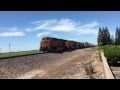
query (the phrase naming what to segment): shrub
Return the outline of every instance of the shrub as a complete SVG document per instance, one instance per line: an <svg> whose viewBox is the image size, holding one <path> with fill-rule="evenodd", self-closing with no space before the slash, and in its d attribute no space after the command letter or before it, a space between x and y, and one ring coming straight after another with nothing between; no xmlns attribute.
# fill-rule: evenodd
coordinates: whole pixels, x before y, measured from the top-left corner
<svg viewBox="0 0 120 90"><path fill-rule="evenodd" d="M107 45L102 48L106 57L108 61L109 65L117 65L118 63L119 60L120 62L120 47L115 45Z"/></svg>

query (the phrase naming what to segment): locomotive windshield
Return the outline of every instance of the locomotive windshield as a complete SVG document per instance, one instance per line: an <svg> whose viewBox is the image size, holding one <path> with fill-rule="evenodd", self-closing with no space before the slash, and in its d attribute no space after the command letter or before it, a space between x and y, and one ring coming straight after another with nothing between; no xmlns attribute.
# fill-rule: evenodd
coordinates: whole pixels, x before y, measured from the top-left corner
<svg viewBox="0 0 120 90"><path fill-rule="evenodd" d="M52 38L48 37L43 37L42 40L50 40Z"/></svg>

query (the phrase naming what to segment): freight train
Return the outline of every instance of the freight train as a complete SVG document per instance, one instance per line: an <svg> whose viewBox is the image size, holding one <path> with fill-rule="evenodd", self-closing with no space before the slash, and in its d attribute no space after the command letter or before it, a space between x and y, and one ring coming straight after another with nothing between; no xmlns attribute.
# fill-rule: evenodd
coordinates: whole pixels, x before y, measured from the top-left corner
<svg viewBox="0 0 120 90"><path fill-rule="evenodd" d="M86 48L90 47L94 47L94 45L90 43L86 42L82 43L84 42L79 42L68 40L61 39L50 37L43 37L40 43L40 51L47 52L45 51L50 52L64 51L68 51L78 49Z"/></svg>

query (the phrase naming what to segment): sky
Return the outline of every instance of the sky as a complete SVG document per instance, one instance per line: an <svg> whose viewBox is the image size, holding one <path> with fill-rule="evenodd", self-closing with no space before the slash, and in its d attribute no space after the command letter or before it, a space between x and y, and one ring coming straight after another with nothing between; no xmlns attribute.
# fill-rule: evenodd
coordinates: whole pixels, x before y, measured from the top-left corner
<svg viewBox="0 0 120 90"><path fill-rule="evenodd" d="M45 36L49 36L63 39L79 41L80 42L89 42L95 44L97 44L97 38L99 27L103 27L107 26L110 33L111 35L112 33L114 37L116 26L120 26L120 11L0 11L0 52L9 52L9 44L10 42L11 51L19 51L34 50L38 50L39 48L41 39Z"/></svg>

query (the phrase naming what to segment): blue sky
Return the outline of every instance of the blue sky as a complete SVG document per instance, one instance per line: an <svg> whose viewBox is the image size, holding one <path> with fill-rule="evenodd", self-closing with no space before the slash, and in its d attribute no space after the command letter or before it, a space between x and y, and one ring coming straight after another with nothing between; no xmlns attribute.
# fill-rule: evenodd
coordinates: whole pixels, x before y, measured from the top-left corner
<svg viewBox="0 0 120 90"><path fill-rule="evenodd" d="M90 42L96 44L97 42L97 38L98 28L102 26L103 27L107 26L110 32L110 33L114 35L116 28L116 26L120 26L120 12L118 11L0 11L0 47L2 50L2 52L8 52L9 50L9 42L11 45L11 50L14 51L21 51L28 50L39 49L39 45L41 38L45 36L49 36L66 39L78 41L83 42L85 41Z"/></svg>

